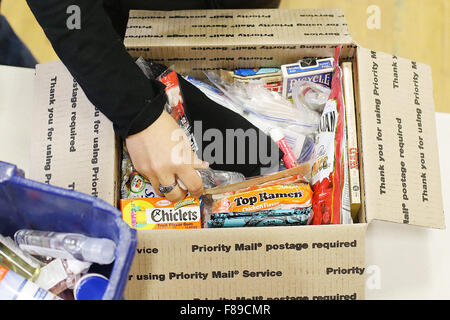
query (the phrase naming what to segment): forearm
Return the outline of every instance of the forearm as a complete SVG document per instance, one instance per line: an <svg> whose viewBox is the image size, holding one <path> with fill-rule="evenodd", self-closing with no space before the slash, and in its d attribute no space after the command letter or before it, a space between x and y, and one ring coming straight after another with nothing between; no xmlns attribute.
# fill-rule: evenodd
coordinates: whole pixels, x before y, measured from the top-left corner
<svg viewBox="0 0 450 320"><path fill-rule="evenodd" d="M147 79L126 51L120 37L115 31L111 22L103 7L102 0L26 0L51 43L56 53L83 89L90 101L104 113L114 124L117 133L123 138L140 131L147 127L158 118L162 111L166 98L161 84ZM66 12L70 5L77 5L80 9L80 29L68 29L67 20L71 15Z"/></svg>

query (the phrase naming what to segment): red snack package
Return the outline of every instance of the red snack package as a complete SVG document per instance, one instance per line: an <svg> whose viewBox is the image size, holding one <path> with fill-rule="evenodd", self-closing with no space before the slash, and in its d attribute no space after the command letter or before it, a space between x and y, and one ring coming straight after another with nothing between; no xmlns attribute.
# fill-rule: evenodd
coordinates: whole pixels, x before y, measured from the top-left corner
<svg viewBox="0 0 450 320"><path fill-rule="evenodd" d="M342 46L337 46L335 53L335 68L331 86L331 92L322 114L314 150L315 155L315 159L312 170L312 187L314 192L312 208L314 213L313 222L314 225L328 224L341 224L341 218L342 192L344 172L343 162L344 150L344 119L345 115L344 111L343 96L341 81L341 70L339 67L339 57Z"/></svg>
<svg viewBox="0 0 450 320"><path fill-rule="evenodd" d="M184 131L186 135L190 140L193 151L196 152L198 149L194 136L191 124L185 112L183 102L182 93L179 84L177 73L171 69L167 69L156 79L166 86L165 90L168 100L168 104L166 104L166 111L176 120L178 124Z"/></svg>
<svg viewBox="0 0 450 320"><path fill-rule="evenodd" d="M166 85L165 91L168 98L169 105L170 109L168 111L177 122L184 116L184 110L183 101L176 72L168 69L161 74L157 79L165 85Z"/></svg>

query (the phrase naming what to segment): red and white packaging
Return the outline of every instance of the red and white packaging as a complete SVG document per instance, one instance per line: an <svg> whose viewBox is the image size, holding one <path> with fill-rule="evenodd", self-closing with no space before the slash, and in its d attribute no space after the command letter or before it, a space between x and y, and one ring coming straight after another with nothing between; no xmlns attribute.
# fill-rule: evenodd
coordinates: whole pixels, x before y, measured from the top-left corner
<svg viewBox="0 0 450 320"><path fill-rule="evenodd" d="M342 87L341 80L341 70L339 66L339 57L342 46L338 46L335 51L334 72L331 87L331 92L320 119L319 132L317 135L314 149L315 159L312 170L313 206L312 206L314 214L313 221L313 225L330 224L341 224L342 190L344 183L344 153L345 139L344 141L345 118Z"/></svg>
<svg viewBox="0 0 450 320"><path fill-rule="evenodd" d="M166 111L176 120L178 124L184 131L186 135L189 139L191 144L192 149L195 153L198 149L198 147L194 137L192 127L186 114L184 108L182 94L179 83L177 73L170 69L168 69L160 75L157 79L166 86L165 91L167 96L168 102L166 105Z"/></svg>

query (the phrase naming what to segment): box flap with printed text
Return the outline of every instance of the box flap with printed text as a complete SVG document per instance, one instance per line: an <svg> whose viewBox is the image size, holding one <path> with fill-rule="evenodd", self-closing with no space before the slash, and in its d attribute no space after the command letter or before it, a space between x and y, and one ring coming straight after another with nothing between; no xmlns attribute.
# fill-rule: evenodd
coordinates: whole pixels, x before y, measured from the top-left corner
<svg viewBox="0 0 450 320"><path fill-rule="evenodd" d="M260 67L274 66L297 61L303 57L328 57L333 56L334 47L338 44L347 44L351 49L352 41L342 9L303 9L299 10L281 9L250 9L245 11L239 10L201 10L179 11L131 11L124 42L129 53L136 58L141 56L169 66L174 65L179 73L189 72L190 76L202 76L204 71L216 70L221 68Z"/></svg>
<svg viewBox="0 0 450 320"><path fill-rule="evenodd" d="M436 131L431 69L428 65L395 56L358 47L356 77L359 115L362 174L364 183L365 215L368 221L375 219L427 227L444 228L444 219Z"/></svg>
<svg viewBox="0 0 450 320"><path fill-rule="evenodd" d="M56 61L36 65L35 92L35 98L33 110L31 145L30 178L38 181L68 189L74 190L95 196L115 206L118 200L118 156L117 141L112 124L103 114L90 103L83 91L61 61Z"/></svg>
<svg viewBox="0 0 450 320"><path fill-rule="evenodd" d="M256 300L271 299L307 299L311 300L326 299L364 299L365 291L365 239L366 223L353 225L277 227L259 228L241 228L181 230L138 231L138 245L131 269L125 292L125 299L252 299Z"/></svg>

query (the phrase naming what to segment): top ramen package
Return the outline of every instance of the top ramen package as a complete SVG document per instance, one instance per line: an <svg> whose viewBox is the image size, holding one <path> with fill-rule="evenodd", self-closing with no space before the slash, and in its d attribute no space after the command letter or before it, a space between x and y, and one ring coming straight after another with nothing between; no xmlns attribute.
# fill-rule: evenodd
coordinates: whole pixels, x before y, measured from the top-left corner
<svg viewBox="0 0 450 320"><path fill-rule="evenodd" d="M315 150L314 149L315 159L312 170L312 187L314 192L312 204L314 215L313 220L313 224L317 225L324 224L341 224L342 192L344 181L344 163L343 163L345 139L344 134L345 126L343 97L341 81L341 71L339 67L339 56L341 47L337 47L335 54L335 69L331 86L331 92L320 119L319 131L316 137Z"/></svg>
<svg viewBox="0 0 450 320"><path fill-rule="evenodd" d="M276 185L268 186L253 190L249 190L225 196L222 198L214 200L212 206L212 213L245 212L272 209L307 208L306 207L311 207L312 191L308 183L295 183L297 184L285 185Z"/></svg>

